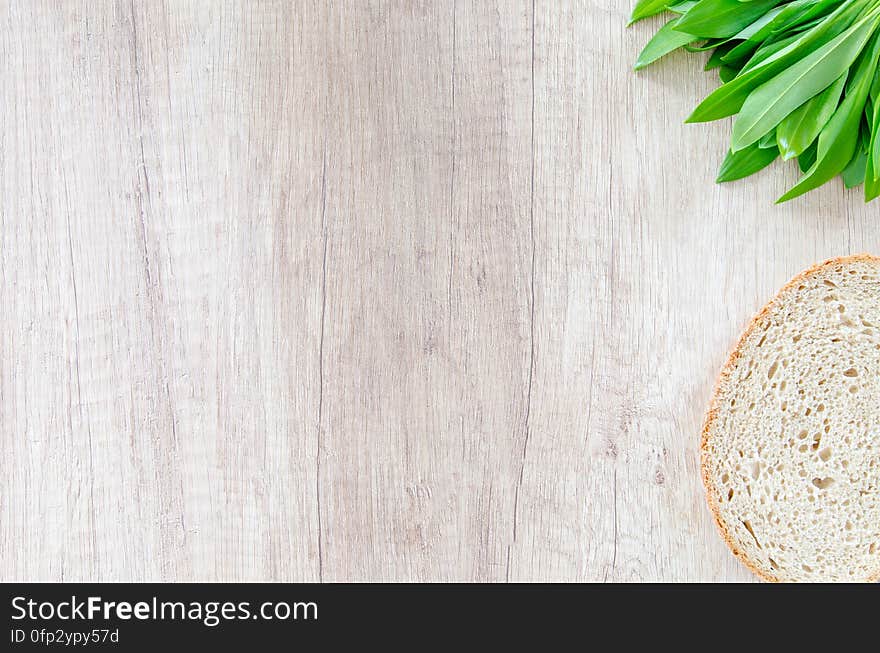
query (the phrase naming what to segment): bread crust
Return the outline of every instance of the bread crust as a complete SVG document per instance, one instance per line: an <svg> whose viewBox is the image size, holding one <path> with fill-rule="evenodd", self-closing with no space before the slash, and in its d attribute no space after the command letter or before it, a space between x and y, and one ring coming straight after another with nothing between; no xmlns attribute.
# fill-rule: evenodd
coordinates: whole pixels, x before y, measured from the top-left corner
<svg viewBox="0 0 880 653"><path fill-rule="evenodd" d="M751 319L739 337L735 346L718 376L702 430L700 443L701 475L711 513L721 536L736 557L759 578L768 582L783 582L781 579L762 569L743 551L741 551L722 520L713 485L710 481L708 465L709 458L708 445L709 434L719 414L720 391L725 381L731 374L742 353L742 346L762 319L767 316L781 299L785 295L804 280L828 267L841 264L868 263L880 268L880 257L865 253L832 258L816 264L798 274L780 289ZM865 582L877 582L880 578L880 567L874 572Z"/></svg>

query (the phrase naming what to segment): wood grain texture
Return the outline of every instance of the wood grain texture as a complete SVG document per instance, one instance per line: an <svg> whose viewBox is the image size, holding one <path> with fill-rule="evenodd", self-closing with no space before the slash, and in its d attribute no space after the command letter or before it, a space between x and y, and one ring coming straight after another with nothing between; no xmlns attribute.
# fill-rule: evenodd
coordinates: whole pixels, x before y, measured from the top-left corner
<svg viewBox="0 0 880 653"><path fill-rule="evenodd" d="M682 125L686 113L717 83L698 56L677 55L637 75L629 67L659 20L624 28L629 4L615 1L178 2L12 1L0 5L0 493L0 580L252 580L701 581L750 579L715 533L698 475L698 434L715 376L746 319L788 278L817 259L880 248L875 209L835 183L779 208L771 203L797 177L795 168L776 165L748 181L713 185L730 124Z"/></svg>

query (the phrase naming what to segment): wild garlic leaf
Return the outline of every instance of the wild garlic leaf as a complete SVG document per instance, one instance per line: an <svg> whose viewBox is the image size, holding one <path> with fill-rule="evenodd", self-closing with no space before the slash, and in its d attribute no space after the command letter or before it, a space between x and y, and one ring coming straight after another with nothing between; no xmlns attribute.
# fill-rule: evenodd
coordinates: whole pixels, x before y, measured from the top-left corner
<svg viewBox="0 0 880 653"><path fill-rule="evenodd" d="M859 142L861 147L866 151L870 151L871 147L871 142L872 136L871 132L873 123L873 108L870 113L864 113L860 122L859 135L860 139ZM870 99L866 105L870 104ZM870 120L868 117L870 115Z"/></svg>
<svg viewBox="0 0 880 653"><path fill-rule="evenodd" d="M699 2L701 0L682 0L684 1L673 4L669 4L668 11L679 14L684 14Z"/></svg>
<svg viewBox="0 0 880 653"><path fill-rule="evenodd" d="M723 58L727 52L729 52L736 45L733 43L728 43L720 46L711 54L703 70L710 70L721 67L724 63Z"/></svg>
<svg viewBox="0 0 880 653"><path fill-rule="evenodd" d="M842 172L841 174L845 187L850 189L863 184L865 180L868 155L866 151L858 146L850 162Z"/></svg>
<svg viewBox="0 0 880 653"><path fill-rule="evenodd" d="M773 147L779 150L776 141L776 134L775 130L773 130L760 139L757 143L757 146L762 149L767 149Z"/></svg>
<svg viewBox="0 0 880 653"><path fill-rule="evenodd" d="M876 104L876 97L871 122L871 137L866 152L864 183L865 202L869 202L880 196L880 158L878 158L878 142L880 142L880 137L878 137L878 131L880 131L880 105ZM875 71L875 83L872 87L871 93L874 93L877 86L876 81L880 76Z"/></svg>
<svg viewBox="0 0 880 653"><path fill-rule="evenodd" d="M725 63L741 61L749 57L766 39L772 32L780 17L785 16L787 8L800 3L794 2L787 5L773 8L730 39L741 42L725 55Z"/></svg>
<svg viewBox="0 0 880 653"><path fill-rule="evenodd" d="M721 39L711 39L703 41L700 45L689 45L685 46L685 49L692 53L701 52L714 49L720 47L729 41L729 39L719 38ZM698 40L695 36L695 40Z"/></svg>
<svg viewBox="0 0 880 653"><path fill-rule="evenodd" d="M867 169L864 183L865 203L875 200L880 194L880 181L870 175Z"/></svg>
<svg viewBox="0 0 880 653"><path fill-rule="evenodd" d="M838 105L845 86L848 70L826 89L806 102L784 119L776 129L776 139L783 160L788 160L801 154L819 135L821 131L833 114Z"/></svg>
<svg viewBox="0 0 880 653"><path fill-rule="evenodd" d="M870 156L872 175L872 180L880 180L880 67L875 73L875 77L870 94L872 101L870 140L867 148Z"/></svg>
<svg viewBox="0 0 880 653"><path fill-rule="evenodd" d="M759 18L769 10L782 3L782 0L750 0L746 3L739 0L704 0L695 5L684 14L677 28L682 31L708 38L723 38L732 36Z"/></svg>
<svg viewBox="0 0 880 653"><path fill-rule="evenodd" d="M739 70L731 66L723 65L719 70L719 77L723 83L728 83L735 79L739 73Z"/></svg>
<svg viewBox="0 0 880 653"><path fill-rule="evenodd" d="M668 0L639 0L632 12L630 20L630 25L645 18L661 13L666 10L670 3Z"/></svg>
<svg viewBox="0 0 880 653"><path fill-rule="evenodd" d="M814 141L802 154L798 156L798 166L802 173L806 173L815 163L817 158L817 150L818 148L817 141Z"/></svg>
<svg viewBox="0 0 880 653"><path fill-rule="evenodd" d="M756 144L737 152L729 151L720 168L716 181L718 183L722 183L741 179L757 172L771 164L778 156L779 152L775 145L763 149Z"/></svg>
<svg viewBox="0 0 880 653"><path fill-rule="evenodd" d="M744 72L753 69L776 53L785 48L799 38L801 34L791 34L783 39L771 42L766 42L757 49L745 63L742 68Z"/></svg>
<svg viewBox="0 0 880 653"><path fill-rule="evenodd" d="M634 70L640 70L669 53L685 45L694 41L695 37L689 34L673 29L679 18L674 18L661 28L648 43L640 54L634 67Z"/></svg>
<svg viewBox="0 0 880 653"><path fill-rule="evenodd" d="M771 37L782 32L801 29L806 25L820 21L826 16L839 8L842 3L841 0L798 0L786 6L791 7L789 15L784 17L778 26L774 27L774 32Z"/></svg>
<svg viewBox="0 0 880 653"><path fill-rule="evenodd" d="M875 146L878 139L878 127L880 127L880 108L875 107L875 111L872 119L871 140L867 149L867 158L865 168L864 191L866 203L880 196L880 162L876 155L877 150Z"/></svg>

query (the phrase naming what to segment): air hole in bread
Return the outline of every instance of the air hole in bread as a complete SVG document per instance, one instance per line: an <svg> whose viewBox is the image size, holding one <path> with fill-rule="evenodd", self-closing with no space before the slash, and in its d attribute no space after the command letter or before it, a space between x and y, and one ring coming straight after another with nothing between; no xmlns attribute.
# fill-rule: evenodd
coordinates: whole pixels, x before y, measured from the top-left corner
<svg viewBox="0 0 880 653"><path fill-rule="evenodd" d="M741 522L753 539L758 548L763 548L757 538L754 531L752 526L749 520L741 520Z"/></svg>
<svg viewBox="0 0 880 653"><path fill-rule="evenodd" d="M826 447L817 453L819 457L823 462L827 462L832 456L832 447L828 446L830 447Z"/></svg>
<svg viewBox="0 0 880 653"><path fill-rule="evenodd" d="M829 488L835 481L833 477L817 478L812 478L812 484L816 487L823 490ZM820 509L815 512L819 513Z"/></svg>
<svg viewBox="0 0 880 653"><path fill-rule="evenodd" d="M768 371L768 379L772 379L776 372L778 368L778 361L774 361L771 365Z"/></svg>
<svg viewBox="0 0 880 653"><path fill-rule="evenodd" d="M849 377L851 378L856 377L858 376L858 372L855 368L851 367L850 368L844 371L843 374L845 377Z"/></svg>

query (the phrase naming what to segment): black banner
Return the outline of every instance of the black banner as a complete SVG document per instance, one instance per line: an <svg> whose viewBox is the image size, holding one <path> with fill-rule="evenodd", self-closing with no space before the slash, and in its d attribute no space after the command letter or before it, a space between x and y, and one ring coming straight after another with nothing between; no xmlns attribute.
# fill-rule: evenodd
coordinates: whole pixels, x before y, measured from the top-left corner
<svg viewBox="0 0 880 653"><path fill-rule="evenodd" d="M300 584L3 584L3 612L6 628L0 650L93 649L128 651L216 646L226 647L314 644L386 644L412 632L433 645L477 640L550 643L607 631L611 624L632 624L614 634L618 644L648 632L671 635L699 620L723 619L727 622L760 623L770 614L778 616L790 608L795 615L822 605L823 619L833 618L835 610L845 606L848 622L862 613L874 614L873 601L865 599L877 586L811 587L744 585L626 585Z"/></svg>

